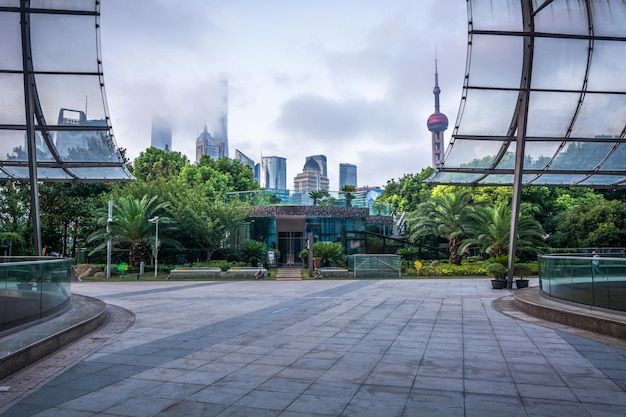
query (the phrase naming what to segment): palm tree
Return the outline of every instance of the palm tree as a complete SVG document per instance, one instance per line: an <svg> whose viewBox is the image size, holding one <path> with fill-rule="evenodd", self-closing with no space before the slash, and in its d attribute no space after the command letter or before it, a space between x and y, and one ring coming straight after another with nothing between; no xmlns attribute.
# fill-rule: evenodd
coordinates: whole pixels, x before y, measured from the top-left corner
<svg viewBox="0 0 626 417"><path fill-rule="evenodd" d="M155 248L156 240L156 226L148 221L158 215L159 221L159 246L164 243L178 244L174 240L167 238L167 232L176 229L175 223L164 211L169 207L169 203L163 202L159 203L156 196L149 198L145 194L140 200L132 196L120 197L118 201L113 203L113 220L109 225L109 233L107 229L108 208L102 208L97 211L98 222L102 227L88 237L88 242L101 242L92 252L103 249L110 238L114 244L128 243L130 245L129 252L129 264L136 267L144 260L151 259L158 248Z"/></svg>
<svg viewBox="0 0 626 417"><path fill-rule="evenodd" d="M341 266L345 265L345 257L343 253L343 248L341 244L333 242L315 242L313 246L313 256L316 258L320 258L320 263L322 267L333 266Z"/></svg>
<svg viewBox="0 0 626 417"><path fill-rule="evenodd" d="M433 196L427 201L418 205L416 210L410 214L407 220L409 239L413 241L429 236L441 237L447 240L449 244L449 260L451 264L460 265L461 259L459 252L461 241L465 236L471 220L472 206L472 193L466 190L460 190L455 192Z"/></svg>
<svg viewBox="0 0 626 417"><path fill-rule="evenodd" d="M313 205L317 205L318 201L328 196L330 196L329 195L328 191L324 190L319 190L317 191L313 191L309 192L309 197L314 200L313 201Z"/></svg>
<svg viewBox="0 0 626 417"><path fill-rule="evenodd" d="M353 193L356 191L356 187L352 185L344 185L344 186L340 188L340 192L344 194L345 196L345 201L346 207L350 207L351 205L351 201L354 197Z"/></svg>
<svg viewBox="0 0 626 417"><path fill-rule="evenodd" d="M463 240L458 250L462 251L471 246L479 246L482 252L492 257L496 257L508 254L512 213L511 205L507 202L501 202L494 207L490 206L477 207L472 216L471 237ZM540 223L531 216L521 214L518 223L516 248L521 251L537 251L547 247L544 237L545 233Z"/></svg>

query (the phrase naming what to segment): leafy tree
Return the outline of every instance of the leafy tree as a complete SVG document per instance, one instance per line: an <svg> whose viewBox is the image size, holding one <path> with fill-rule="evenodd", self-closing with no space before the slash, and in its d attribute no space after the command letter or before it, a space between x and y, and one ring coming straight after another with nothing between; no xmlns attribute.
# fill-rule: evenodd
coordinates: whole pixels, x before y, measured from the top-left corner
<svg viewBox="0 0 626 417"><path fill-rule="evenodd" d="M415 211L410 214L407 221L408 227L409 239L414 242L420 239L432 235L446 239L449 245L449 260L451 264L460 265L461 259L459 250L462 239L467 235L466 231L470 227L472 209L472 193L466 190L456 190L458 191L433 196L427 201L419 205Z"/></svg>
<svg viewBox="0 0 626 417"><path fill-rule="evenodd" d="M179 152L167 152L161 149L153 147L149 147L135 159L132 168L132 173L138 180L145 181L152 181L160 178L176 176L180 173L184 166L189 164L187 157Z"/></svg>
<svg viewBox="0 0 626 417"><path fill-rule="evenodd" d="M29 192L30 188L28 183L23 181L5 181L0 186L0 230L9 232L24 233L28 227L30 207L30 196Z"/></svg>
<svg viewBox="0 0 626 417"><path fill-rule="evenodd" d="M221 199L215 201L203 194L201 185L196 187L178 189L170 199L172 206L170 212L177 220L180 225L184 236L188 237L189 241L204 249L206 253L206 261L210 261L213 254L223 243L227 238L252 212L253 207L248 204L235 199L225 204Z"/></svg>
<svg viewBox="0 0 626 417"><path fill-rule="evenodd" d="M243 259L247 262L249 262L251 266L256 266L261 263L267 259L267 251L266 247L264 243L252 240L245 240L240 243L240 247L239 249Z"/></svg>
<svg viewBox="0 0 626 417"><path fill-rule="evenodd" d="M156 226L148 221L158 215L159 239L159 246L166 244L179 245L176 241L168 237L168 233L177 228L174 221L167 213L168 203L158 201L156 195L150 198L146 195L139 199L132 196L120 197L113 205L113 219L107 232L108 207L101 208L96 213L100 228L89 236L88 242L95 242L99 243L92 253L105 247L109 237L115 245L129 244L129 265L138 266L140 262L148 259L152 261L153 255L159 249L155 247L156 239Z"/></svg>
<svg viewBox="0 0 626 417"><path fill-rule="evenodd" d="M334 242L316 242L313 246L313 254L314 258L320 258L320 263L322 267L333 266L344 266L346 262L345 261L345 257L343 253L343 249L342 245Z"/></svg>
<svg viewBox="0 0 626 417"><path fill-rule="evenodd" d="M431 187L423 182L435 171L429 167L424 169L418 174L406 174L397 181L394 179L389 180L377 200L384 203L390 203L394 212L408 212L415 211L420 203L427 201L430 196Z"/></svg>
<svg viewBox="0 0 626 417"><path fill-rule="evenodd" d="M462 251L472 246L478 246L482 252L492 257L497 257L508 254L512 211L509 202L501 202L494 206L477 206L470 216L472 220L465 231L472 235L461 242L459 250ZM516 248L520 251L536 253L547 247L544 239L545 233L540 223L530 216L521 214L518 222Z"/></svg>
<svg viewBox="0 0 626 417"><path fill-rule="evenodd" d="M26 254L26 244L21 234L12 232L0 232L0 256L21 256Z"/></svg>
<svg viewBox="0 0 626 417"><path fill-rule="evenodd" d="M343 185L345 186L341 187L340 192L344 194L345 198L345 203L346 207L350 207L351 206L351 202L353 198L353 194L356 190L356 187L352 185Z"/></svg>

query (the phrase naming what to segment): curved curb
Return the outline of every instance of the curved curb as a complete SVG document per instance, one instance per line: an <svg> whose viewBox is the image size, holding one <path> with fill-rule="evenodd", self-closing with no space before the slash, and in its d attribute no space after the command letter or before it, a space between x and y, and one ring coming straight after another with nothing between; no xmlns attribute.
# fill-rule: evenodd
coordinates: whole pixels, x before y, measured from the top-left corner
<svg viewBox="0 0 626 417"><path fill-rule="evenodd" d="M513 301L516 308L525 313L539 318L617 338L626 339L626 314L566 302L558 300L545 296L538 287L531 287L515 291Z"/></svg>
<svg viewBox="0 0 626 417"><path fill-rule="evenodd" d="M54 352L100 327L107 320L107 306L103 301L90 297L78 295L71 295L71 308L65 313L55 318L7 336L1 339L3 350L0 360L0 379L4 378L13 373L22 369Z"/></svg>

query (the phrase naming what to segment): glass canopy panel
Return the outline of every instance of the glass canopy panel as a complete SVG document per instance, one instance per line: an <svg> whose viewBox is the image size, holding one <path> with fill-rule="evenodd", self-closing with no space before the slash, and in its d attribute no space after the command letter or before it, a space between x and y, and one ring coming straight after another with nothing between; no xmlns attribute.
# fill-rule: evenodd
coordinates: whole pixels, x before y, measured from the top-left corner
<svg viewBox="0 0 626 417"><path fill-rule="evenodd" d="M458 135L475 135L498 136L507 136L508 132L516 106L518 96L518 92L514 91L488 90L468 90L465 105L458 130ZM492 109L490 112L486 109Z"/></svg>
<svg viewBox="0 0 626 417"><path fill-rule="evenodd" d="M63 124L89 124L96 123L100 125L102 121L106 119L106 113L103 102L102 92L98 76L82 75L60 75L38 74L36 77L37 91L46 123L50 125ZM67 114L74 121L63 122L63 117ZM63 111L62 109L67 109L73 114Z"/></svg>
<svg viewBox="0 0 626 417"><path fill-rule="evenodd" d="M582 35L587 35L590 33L585 2L581 1L563 0L554 0L550 2L543 0L533 0L533 10L544 3L550 3L537 14L534 19L536 32Z"/></svg>
<svg viewBox="0 0 626 417"><path fill-rule="evenodd" d="M1 94L0 103L0 123L9 124L18 124L23 125L25 118L25 110L23 106L16 106L15 103L24 103L24 80L22 74L16 74L0 73L0 90Z"/></svg>
<svg viewBox="0 0 626 417"><path fill-rule="evenodd" d="M553 38L536 38L534 47L533 66L532 89L545 89L572 90L579 91L583 89L587 62L587 53L589 49L589 41L585 40Z"/></svg>
<svg viewBox="0 0 626 417"><path fill-rule="evenodd" d="M577 118L571 136L577 138L582 138L609 137L618 138L622 133L625 127L626 121L626 94L587 94L584 99L580 113ZM626 71L626 59L624 63Z"/></svg>
<svg viewBox="0 0 626 417"><path fill-rule="evenodd" d="M531 92L530 96L527 127L527 136L546 137L565 137L574 116L580 95L580 93L573 93Z"/></svg>
<svg viewBox="0 0 626 417"><path fill-rule="evenodd" d="M624 143L619 144L617 148L607 159L600 168L600 171L616 171L614 170L624 171L626 168L626 143L622 142Z"/></svg>
<svg viewBox="0 0 626 417"><path fill-rule="evenodd" d="M626 6L623 1L619 5L619 0L617 1L593 1L589 2L592 11L592 15L594 23L594 33L598 36L609 36L622 37L626 36L626 25L623 23L626 22Z"/></svg>
<svg viewBox="0 0 626 417"><path fill-rule="evenodd" d="M31 14L31 36L33 60L33 67L35 71L58 71L89 72L94 73L98 72L96 28L96 16L88 16L57 14Z"/></svg>
<svg viewBox="0 0 626 417"><path fill-rule="evenodd" d="M580 180L585 177L579 174L543 174L531 183L534 185L556 185L571 186L576 184Z"/></svg>
<svg viewBox="0 0 626 417"><path fill-rule="evenodd" d="M27 160L25 142L26 134L25 130L0 130L0 160ZM14 150L21 147L17 152Z"/></svg>
<svg viewBox="0 0 626 417"><path fill-rule="evenodd" d="M478 183L485 185L507 185L511 183L514 179L512 174L491 174L486 177Z"/></svg>
<svg viewBox="0 0 626 417"><path fill-rule="evenodd" d="M484 174L463 173L445 172L439 172L434 179L436 182L449 183L455 183L459 184L464 183L473 183L479 180Z"/></svg>
<svg viewBox="0 0 626 417"><path fill-rule="evenodd" d="M96 11L96 9L98 2L97 0L92 0L88 1L84 0L30 0L31 8L52 9L64 10L81 11Z"/></svg>
<svg viewBox="0 0 626 417"><path fill-rule="evenodd" d="M20 13L0 13L0 28L2 28L2 36L0 36L0 70L22 70L21 38L20 19Z"/></svg>
<svg viewBox="0 0 626 417"><path fill-rule="evenodd" d="M70 180L73 178L61 169L57 168L38 168L37 173L38 179L43 180Z"/></svg>
<svg viewBox="0 0 626 417"><path fill-rule="evenodd" d="M89 131L74 130L70 131L62 131L52 132L55 139L55 146L58 152L65 161L72 162L118 162L119 160L114 144L107 131Z"/></svg>
<svg viewBox="0 0 626 417"><path fill-rule="evenodd" d="M609 91L611 92L626 91L626 77L623 73L626 60L626 42L606 41L595 40L593 48L593 54L587 87L589 91Z"/></svg>
<svg viewBox="0 0 626 417"><path fill-rule="evenodd" d="M480 87L513 88L518 89L520 84L522 65L523 38L518 36L496 36L474 35L472 39L472 57L469 75L468 85L472 87Z"/></svg>
<svg viewBox="0 0 626 417"><path fill-rule="evenodd" d="M592 175L591 177L579 183L580 185L589 186L614 185L618 185L619 183L623 186L626 181L626 176L620 176L598 175Z"/></svg>
<svg viewBox="0 0 626 417"><path fill-rule="evenodd" d="M567 169L574 170L593 170L607 155L613 147L613 143L599 142L569 142L567 146L557 155L549 170L563 170Z"/></svg>
<svg viewBox="0 0 626 417"><path fill-rule="evenodd" d="M502 146L503 142L499 141L458 140L454 144L453 151L448 158L446 158L445 164L447 168L463 167L482 168L490 168L494 162L495 158Z"/></svg>
<svg viewBox="0 0 626 417"><path fill-rule="evenodd" d="M72 170L80 179L87 180L95 178L101 178L105 180L116 181L123 180L127 180L130 176L129 172L126 169L117 167L99 167L97 168L73 168Z"/></svg>
<svg viewBox="0 0 626 417"><path fill-rule="evenodd" d="M0 0L0 6L15 7L19 7L19 0Z"/></svg>
<svg viewBox="0 0 626 417"><path fill-rule="evenodd" d="M561 142L543 141L539 142L533 141L526 141L525 146L525 150L524 169L543 169L552 159L557 152Z"/></svg>
<svg viewBox="0 0 626 417"><path fill-rule="evenodd" d="M522 18L520 0L499 0L497 1L474 1L470 3L471 17L474 29L481 30L501 30L522 31Z"/></svg>

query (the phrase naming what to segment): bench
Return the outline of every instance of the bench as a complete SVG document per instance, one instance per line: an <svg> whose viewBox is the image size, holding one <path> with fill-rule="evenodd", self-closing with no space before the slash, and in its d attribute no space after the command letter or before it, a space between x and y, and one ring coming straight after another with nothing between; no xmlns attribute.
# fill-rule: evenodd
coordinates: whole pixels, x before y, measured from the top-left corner
<svg viewBox="0 0 626 417"><path fill-rule="evenodd" d="M227 277L232 278L248 278L253 277L259 279L264 279L267 275L267 269L260 267L235 267L228 269L226 273Z"/></svg>
<svg viewBox="0 0 626 417"><path fill-rule="evenodd" d="M349 273L348 269L344 268L336 267L323 267L317 269L315 276L317 278L321 278L328 277L337 278L348 277Z"/></svg>
<svg viewBox="0 0 626 417"><path fill-rule="evenodd" d="M216 267L189 267L185 268L176 268L170 271L170 273L167 279L181 279L204 278L219 278L222 276L222 272L220 268Z"/></svg>

